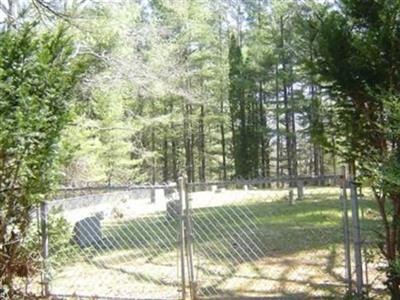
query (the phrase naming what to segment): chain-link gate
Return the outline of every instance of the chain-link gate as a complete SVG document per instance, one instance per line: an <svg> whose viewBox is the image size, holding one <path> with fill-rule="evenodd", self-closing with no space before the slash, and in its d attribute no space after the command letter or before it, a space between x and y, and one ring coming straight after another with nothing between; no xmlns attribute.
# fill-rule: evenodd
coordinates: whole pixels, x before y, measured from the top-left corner
<svg viewBox="0 0 400 300"><path fill-rule="evenodd" d="M64 189L58 198L41 207L44 266L45 272L42 281L45 294L63 297L81 297L115 299L237 299L245 297L278 297L282 299L308 299L316 297L338 297L346 292L345 254L342 204L339 200L339 177L327 176L323 178L269 179L245 180L203 183L187 183L185 178L180 178L178 184L161 185Z"/></svg>
<svg viewBox="0 0 400 300"><path fill-rule="evenodd" d="M342 208L339 196L341 190L339 176L328 176L319 178L307 177L292 179L264 179L206 183L188 183L190 201L187 201L190 208L189 220L192 234L186 238L193 249L193 266L188 262L187 277L193 277L193 282L185 283L192 299L242 299L248 297L269 297L283 299L340 298L346 291L345 254L343 244Z"/></svg>

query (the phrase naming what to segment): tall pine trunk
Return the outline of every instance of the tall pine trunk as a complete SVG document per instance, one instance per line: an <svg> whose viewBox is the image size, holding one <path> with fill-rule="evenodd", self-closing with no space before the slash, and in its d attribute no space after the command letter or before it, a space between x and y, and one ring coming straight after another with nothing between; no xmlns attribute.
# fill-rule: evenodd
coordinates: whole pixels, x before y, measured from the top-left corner
<svg viewBox="0 0 400 300"><path fill-rule="evenodd" d="M223 176L223 180L226 181L227 179L226 159L226 147L225 132L225 128L222 120L220 127L221 137L222 155L222 164ZM221 101L221 111L222 115L224 111L223 108L223 104Z"/></svg>
<svg viewBox="0 0 400 300"><path fill-rule="evenodd" d="M264 107L263 90L263 86L261 80L259 83L259 96L258 94L259 102L259 111L260 137L261 157L261 174L264 179L266 176L266 160L265 133L266 126L265 117Z"/></svg>
<svg viewBox="0 0 400 300"><path fill-rule="evenodd" d="M184 115L183 116L183 135L185 154L185 171L189 182L192 182L191 157L192 157L191 152L191 138L189 130L189 106L190 105L186 104L186 99L183 99L183 108L182 110Z"/></svg>
<svg viewBox="0 0 400 300"><path fill-rule="evenodd" d="M204 105L202 104L200 108L199 129L199 149L200 163L199 176L199 180L203 182L205 181L206 167L205 146L205 141L204 124L204 120L205 114L204 109Z"/></svg>
<svg viewBox="0 0 400 300"><path fill-rule="evenodd" d="M287 167L288 175L290 178L293 174L292 165L292 158L291 151L292 147L291 142L292 141L291 136L291 124L289 107L288 92L287 81L286 77L287 75L287 71L286 58L284 54L284 31L283 18L281 15L280 20L280 27L281 49L280 58L282 66L283 78L282 77L283 91L283 100L285 112L285 131L286 149Z"/></svg>
<svg viewBox="0 0 400 300"><path fill-rule="evenodd" d="M290 88L291 94L291 105L290 109L291 115L291 150L292 170L292 175L295 177L299 176L298 175L298 170L297 149L297 143L296 130L295 109L295 105L294 94L293 85L292 83ZM292 74L292 69L291 72Z"/></svg>
<svg viewBox="0 0 400 300"><path fill-rule="evenodd" d="M168 126L164 126L163 131L163 148L162 153L163 167L162 174L163 182L167 182L170 178L169 177L169 165L168 158L169 160L168 153L168 136L169 138L168 131ZM164 108L164 114L167 115L168 111L167 112L168 109L166 105Z"/></svg>
<svg viewBox="0 0 400 300"><path fill-rule="evenodd" d="M172 166L173 178L176 183L178 179L178 165L177 148L175 136L172 136L171 148L172 156ZM172 122L171 125L171 132L174 133L176 131L174 122ZM170 109L171 115L173 112L173 105L171 102Z"/></svg>
<svg viewBox="0 0 400 300"><path fill-rule="evenodd" d="M193 116L193 106L189 104L188 108L189 114L189 129L190 137L189 146L190 164L189 162L190 168L190 177L188 177L189 182L194 182L195 180L195 161L194 157L195 139L195 133L193 129L193 122L192 124Z"/></svg>
<svg viewBox="0 0 400 300"><path fill-rule="evenodd" d="M279 180L280 175L281 146L280 125L280 112L279 97L279 77L278 62L275 66L275 94L276 106L275 110L276 128L276 176ZM279 185L279 181L278 182L278 187Z"/></svg>

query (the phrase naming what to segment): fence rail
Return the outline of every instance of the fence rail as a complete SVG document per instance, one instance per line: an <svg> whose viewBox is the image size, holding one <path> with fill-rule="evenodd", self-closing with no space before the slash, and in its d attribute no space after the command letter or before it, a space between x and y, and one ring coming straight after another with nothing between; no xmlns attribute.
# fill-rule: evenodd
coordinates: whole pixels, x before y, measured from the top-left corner
<svg viewBox="0 0 400 300"><path fill-rule="evenodd" d="M164 184L150 184L138 185L134 184L118 185L95 185L73 186L67 186L57 189L58 192L79 191L86 191L107 190L111 191L118 190L135 190L160 189L177 187L177 183L166 183Z"/></svg>
<svg viewBox="0 0 400 300"><path fill-rule="evenodd" d="M290 183L307 182L313 183L318 182L323 182L327 180L339 180L343 178L342 176L338 175L328 175L324 176L304 176L290 177L268 178L244 179L237 179L222 181L218 181L196 182L188 183L188 187L209 186L216 185L220 186L233 185L256 185L278 183L286 184Z"/></svg>

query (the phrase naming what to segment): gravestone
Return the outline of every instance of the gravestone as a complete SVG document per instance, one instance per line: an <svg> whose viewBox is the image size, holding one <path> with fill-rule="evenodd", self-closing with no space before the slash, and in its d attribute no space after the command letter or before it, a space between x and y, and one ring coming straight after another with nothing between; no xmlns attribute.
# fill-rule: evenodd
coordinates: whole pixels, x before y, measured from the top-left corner
<svg viewBox="0 0 400 300"><path fill-rule="evenodd" d="M221 193L223 189L221 188L217 188L215 191L215 193Z"/></svg>
<svg viewBox="0 0 400 300"><path fill-rule="evenodd" d="M101 221L103 217L101 213L97 213L95 216L87 217L81 220L76 223L73 230L74 236L73 238L75 243L79 244L79 247L83 248L91 246L100 247L102 244L102 238Z"/></svg>
<svg viewBox="0 0 400 300"><path fill-rule="evenodd" d="M304 185L303 181L298 181L297 184L297 200L303 200L304 196Z"/></svg>
<svg viewBox="0 0 400 300"><path fill-rule="evenodd" d="M289 203L290 205L294 205L295 204L295 200L293 190L289 190L289 194L288 197Z"/></svg>
<svg viewBox="0 0 400 300"><path fill-rule="evenodd" d="M180 200L171 200L167 202L167 217L170 219L178 219L180 215Z"/></svg>
<svg viewBox="0 0 400 300"><path fill-rule="evenodd" d="M172 187L167 187L164 192L164 198L167 200L173 200L178 198L179 197L178 192L175 186L170 186Z"/></svg>

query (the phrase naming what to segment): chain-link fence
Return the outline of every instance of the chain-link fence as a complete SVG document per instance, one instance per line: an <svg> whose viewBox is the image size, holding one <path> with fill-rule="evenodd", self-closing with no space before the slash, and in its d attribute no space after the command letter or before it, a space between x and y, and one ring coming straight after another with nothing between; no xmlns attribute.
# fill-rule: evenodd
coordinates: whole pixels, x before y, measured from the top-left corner
<svg viewBox="0 0 400 300"><path fill-rule="evenodd" d="M350 258L350 264L351 275L356 286L358 276L361 287L355 287L355 290L359 289L361 294L374 299L389 299L388 289L385 285L386 277L387 262L382 253L382 248L384 248L384 237L383 233L385 232L378 205L371 188L363 188L355 183L352 183L353 192L349 200L352 203L356 202L358 208L359 230L359 242L354 235L350 237L350 251L352 255ZM358 252L360 257L358 260L361 267L356 268L357 264L356 253ZM354 220L354 210L349 214L352 221ZM350 285L349 290L353 289Z"/></svg>
<svg viewBox="0 0 400 300"><path fill-rule="evenodd" d="M347 291L372 291L381 273L377 271L380 262L371 253L374 242L371 228L376 228L376 221L370 218L377 212L366 195L361 197L353 185L337 176L308 177L188 183L182 177L177 184L160 185L64 188L50 201L41 206L39 215L44 273L41 279L44 294L62 297L91 297L119 299L241 299L245 297L265 297L285 299L341 298ZM355 218L359 204L361 221Z"/></svg>
<svg viewBox="0 0 400 300"><path fill-rule="evenodd" d="M93 296L134 299L177 299L179 284L178 261L178 221L173 207L168 209L177 197L175 185L152 186L138 186L64 189L60 193L61 198L51 201L42 210L48 211L46 225L47 244L46 257L46 285L49 294L64 297L72 296L89 297Z"/></svg>
<svg viewBox="0 0 400 300"><path fill-rule="evenodd" d="M363 299L386 299L390 298L387 289L384 284L386 275L387 263L382 254L382 248L384 244L384 229L378 205L371 189L367 187L362 188L361 184L354 182L351 178L343 182L343 186L340 199L342 204L343 231L345 255L346 285L346 293L353 296Z"/></svg>
<svg viewBox="0 0 400 300"><path fill-rule="evenodd" d="M0 272L13 272L14 277L13 282L14 294L16 299L23 299L25 295L40 295L41 291L42 277L43 274L41 248L42 250L40 231L41 233L40 222L39 209L34 208L29 213L30 224L24 237L18 235L19 232L12 228L9 232L14 232L15 236L20 237L9 243L0 242L0 247L4 247L2 252L0 255ZM11 246L16 243L18 243L18 248L11 249L13 251L17 251L18 259L13 259L10 264L10 252L4 249L6 246ZM7 292L7 286L2 286L0 283L0 299L4 299ZM0 210L0 222L4 215ZM1 230L7 230L3 222Z"/></svg>
<svg viewBox="0 0 400 300"><path fill-rule="evenodd" d="M209 184L191 184L192 188L198 192L192 192L192 205L194 240L195 274L198 297L234 299L248 296L290 299L309 299L317 297L324 297L338 298L345 293L345 272L342 221L342 212L339 195L338 177L300 178L296 180L283 179L275 180L255 180L224 182L217 182ZM207 185L207 191L198 191L204 190Z"/></svg>

